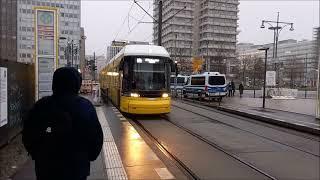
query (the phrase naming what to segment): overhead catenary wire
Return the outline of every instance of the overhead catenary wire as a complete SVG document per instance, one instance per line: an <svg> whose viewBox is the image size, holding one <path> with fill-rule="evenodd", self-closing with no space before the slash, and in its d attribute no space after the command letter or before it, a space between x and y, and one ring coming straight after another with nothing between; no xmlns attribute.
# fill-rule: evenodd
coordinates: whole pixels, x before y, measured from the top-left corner
<svg viewBox="0 0 320 180"><path fill-rule="evenodd" d="M134 17L130 16L131 17L137 21L137 22L133 27L131 30L129 27L129 32L126 37L125 39L127 39L130 34L137 28L141 21L145 18L146 14L144 13L140 19L138 19ZM149 6L147 10L148 12L151 8L151 4L149 2Z"/></svg>
<svg viewBox="0 0 320 180"><path fill-rule="evenodd" d="M116 40L117 39L119 34L121 31L121 30L126 22L130 15L130 13L132 10L135 3L136 2L133 2L130 8L126 17L125 17L121 26L118 30L116 35L115 36L114 40Z"/></svg>

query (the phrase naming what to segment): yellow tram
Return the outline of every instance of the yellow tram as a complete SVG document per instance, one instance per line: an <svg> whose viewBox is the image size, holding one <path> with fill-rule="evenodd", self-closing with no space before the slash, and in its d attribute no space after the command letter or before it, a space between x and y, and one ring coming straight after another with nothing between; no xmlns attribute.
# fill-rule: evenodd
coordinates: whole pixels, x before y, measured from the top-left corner
<svg viewBox="0 0 320 180"><path fill-rule="evenodd" d="M162 46L146 45L127 45L104 67L100 73L100 84L103 95L108 97L112 102L116 106L123 112L131 114L165 114L170 112L171 101L170 94L170 78L172 63L168 52Z"/></svg>

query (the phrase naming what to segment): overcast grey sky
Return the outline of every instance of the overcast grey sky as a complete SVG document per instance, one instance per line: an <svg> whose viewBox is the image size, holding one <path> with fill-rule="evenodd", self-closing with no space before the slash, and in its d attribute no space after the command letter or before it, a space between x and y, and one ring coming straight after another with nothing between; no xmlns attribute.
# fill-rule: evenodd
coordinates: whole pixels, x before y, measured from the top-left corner
<svg viewBox="0 0 320 180"><path fill-rule="evenodd" d="M137 5L133 4L133 0L102 0L98 1L92 0L82 1L82 25L85 29L85 33L87 37L86 44L86 50L87 54L91 54L95 51L99 56L106 52L106 47L111 41L115 39L119 40L123 39L127 40L148 41L152 41L152 24L137 24L138 20L145 21L152 21L152 19L141 10ZM260 29L261 20L276 20L277 12L280 12L280 21L293 22L295 30L290 32L288 28L283 30L280 35L280 40L291 38L300 40L312 38L312 28L319 25L319 0L283 1L276 1L240 0L239 25L239 29L240 33L238 37L239 42L250 42L258 44L272 42L273 32L266 29ZM152 14L152 0L145 0L138 2Z"/></svg>

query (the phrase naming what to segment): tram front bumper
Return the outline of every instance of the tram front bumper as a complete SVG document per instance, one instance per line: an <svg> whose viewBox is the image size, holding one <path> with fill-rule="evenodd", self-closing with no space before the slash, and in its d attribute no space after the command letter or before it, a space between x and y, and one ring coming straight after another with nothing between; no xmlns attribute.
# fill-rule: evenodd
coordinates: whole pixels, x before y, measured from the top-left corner
<svg viewBox="0 0 320 180"><path fill-rule="evenodd" d="M121 108L122 111L132 114L165 114L170 113L171 109L171 107L170 98L140 98L134 99L130 98L127 100L122 101Z"/></svg>

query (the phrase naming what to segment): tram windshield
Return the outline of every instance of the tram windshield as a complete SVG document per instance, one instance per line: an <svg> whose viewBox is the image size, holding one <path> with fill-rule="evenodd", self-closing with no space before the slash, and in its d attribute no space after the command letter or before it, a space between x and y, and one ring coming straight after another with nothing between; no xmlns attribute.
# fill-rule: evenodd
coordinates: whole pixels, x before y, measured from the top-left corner
<svg viewBox="0 0 320 180"><path fill-rule="evenodd" d="M161 58L139 57L133 58L129 61L125 62L124 67L124 79L130 80L128 81L132 83L123 83L124 87L124 91L168 91L170 82L170 64L165 62L167 61ZM129 73L126 73L126 68L128 68Z"/></svg>

